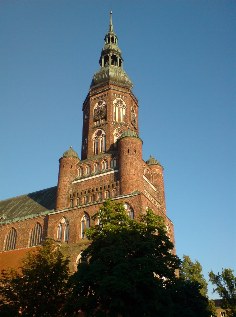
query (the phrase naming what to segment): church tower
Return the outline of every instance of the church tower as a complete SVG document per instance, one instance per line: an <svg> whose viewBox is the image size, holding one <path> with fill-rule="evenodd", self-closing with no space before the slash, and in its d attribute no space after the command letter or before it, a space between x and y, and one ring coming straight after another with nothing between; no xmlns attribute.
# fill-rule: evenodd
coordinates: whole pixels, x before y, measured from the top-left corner
<svg viewBox="0 0 236 317"><path fill-rule="evenodd" d="M112 13L110 13L110 21L108 33L105 36L105 43L99 60L100 68L93 77L89 92L83 104L83 125L82 148L81 156L82 160L106 153L110 153L117 158L117 141L123 132L129 129L138 134L138 102L132 92L132 83L123 68L123 60L120 49L118 45L118 39L114 31L112 20Z"/></svg>
<svg viewBox="0 0 236 317"><path fill-rule="evenodd" d="M100 68L93 76L89 91L82 107L83 115L83 126L81 156L81 161L73 149L66 151L60 161L60 169L58 185L57 210L81 210L81 215L85 212L89 219L104 200L109 199L123 202L129 213L135 218L149 207L164 218L173 240L173 225L166 215L163 175L163 168L157 160L152 157L145 162L142 157L142 141L139 135L138 120L138 101L132 91L133 84L123 67L123 60L121 51L118 45L118 38L114 30L112 18L112 13L110 13L109 29L104 39L105 43L100 56L99 62Z"/></svg>

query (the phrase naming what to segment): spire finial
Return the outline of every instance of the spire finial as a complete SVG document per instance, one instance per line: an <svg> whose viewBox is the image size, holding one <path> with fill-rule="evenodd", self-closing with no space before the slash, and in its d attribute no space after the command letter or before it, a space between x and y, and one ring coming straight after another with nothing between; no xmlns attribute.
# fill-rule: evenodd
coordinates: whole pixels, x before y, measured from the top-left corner
<svg viewBox="0 0 236 317"><path fill-rule="evenodd" d="M112 11L110 11L110 17L109 30L111 32L113 32L113 28L112 17Z"/></svg>

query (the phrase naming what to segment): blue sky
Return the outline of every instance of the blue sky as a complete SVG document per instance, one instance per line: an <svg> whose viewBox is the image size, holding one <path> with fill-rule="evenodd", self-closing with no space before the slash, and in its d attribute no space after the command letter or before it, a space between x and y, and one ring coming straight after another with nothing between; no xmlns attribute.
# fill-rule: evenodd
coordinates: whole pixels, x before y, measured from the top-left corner
<svg viewBox="0 0 236 317"><path fill-rule="evenodd" d="M0 200L57 185L58 159L71 144L80 154L82 122L82 104L86 96L93 75L99 68L98 61L103 44L104 36L108 29L109 11L113 11L114 26L124 58L124 67L135 85L133 90L139 101L140 110L139 114L140 134L143 141L143 154L145 161L152 153L165 167L165 185L168 216L174 221L177 253L181 258L184 253L201 262L206 277L211 268L216 272L225 267L236 269L236 152L235 148L236 122L235 103L236 67L236 5L236 1L202 0L91 1L67 0L1 0L0 5L0 108L0 143L1 153L0 176Z"/></svg>

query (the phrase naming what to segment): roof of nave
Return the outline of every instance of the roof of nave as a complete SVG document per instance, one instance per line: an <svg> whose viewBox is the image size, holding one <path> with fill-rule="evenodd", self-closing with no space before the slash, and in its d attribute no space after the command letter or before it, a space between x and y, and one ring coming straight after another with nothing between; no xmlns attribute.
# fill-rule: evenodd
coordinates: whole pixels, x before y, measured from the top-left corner
<svg viewBox="0 0 236 317"><path fill-rule="evenodd" d="M52 188L45 189L35 192L15 197L0 201L0 223L5 223L22 220L22 219L35 217L42 214L46 214L53 210L54 210L55 206L56 198L57 187L50 187Z"/></svg>

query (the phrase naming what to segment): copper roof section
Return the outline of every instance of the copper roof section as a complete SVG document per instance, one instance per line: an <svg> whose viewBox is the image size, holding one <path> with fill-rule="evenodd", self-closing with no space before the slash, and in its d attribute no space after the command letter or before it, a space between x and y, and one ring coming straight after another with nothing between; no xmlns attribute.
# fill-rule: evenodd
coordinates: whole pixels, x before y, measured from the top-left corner
<svg viewBox="0 0 236 317"><path fill-rule="evenodd" d="M40 215L46 214L55 209L57 187L52 187L47 189L46 189L12 198L0 201L0 224L8 223L23 220L23 219L36 217Z"/></svg>

